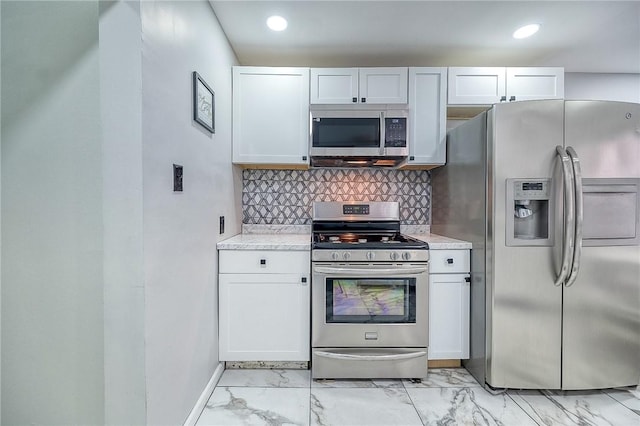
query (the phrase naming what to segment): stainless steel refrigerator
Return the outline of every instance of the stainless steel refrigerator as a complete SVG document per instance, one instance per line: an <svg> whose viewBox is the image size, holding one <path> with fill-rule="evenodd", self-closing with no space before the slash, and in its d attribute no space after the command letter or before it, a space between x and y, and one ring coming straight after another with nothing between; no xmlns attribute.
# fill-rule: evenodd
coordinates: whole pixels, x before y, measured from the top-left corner
<svg viewBox="0 0 640 426"><path fill-rule="evenodd" d="M432 232L472 241L471 324L470 358L464 365L480 382L496 388L547 389L594 389L638 385L640 380L640 104L614 102L549 100L499 104L449 131L447 143L447 165L432 171Z"/></svg>

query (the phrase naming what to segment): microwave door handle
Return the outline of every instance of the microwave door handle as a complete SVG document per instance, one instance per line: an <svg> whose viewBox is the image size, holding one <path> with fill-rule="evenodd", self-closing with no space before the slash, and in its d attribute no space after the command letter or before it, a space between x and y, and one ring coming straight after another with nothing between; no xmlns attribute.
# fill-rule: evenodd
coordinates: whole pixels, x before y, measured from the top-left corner
<svg viewBox="0 0 640 426"><path fill-rule="evenodd" d="M362 276L388 276L411 275L417 275L425 273L429 270L427 266L421 267L395 268L384 269L368 268L346 268L336 267L314 266L313 271L318 273L336 275L347 275L351 276L355 275Z"/></svg>
<svg viewBox="0 0 640 426"><path fill-rule="evenodd" d="M582 176L579 158L575 150L571 147L567 147L566 151L571 160L573 174L574 176L574 188L575 216L575 229L569 231L574 233L574 246L571 270L565 286L568 287L572 285L577 278L580 267L580 263L582 243L583 209L583 191Z"/></svg>
<svg viewBox="0 0 640 426"><path fill-rule="evenodd" d="M575 217L574 206L574 183L573 174L571 168L571 161L563 146L557 146L556 151L561 160L563 176L564 198L564 230L562 250L562 261L560 273L554 283L555 287L563 284L568 276L573 252L573 242L575 225L574 224Z"/></svg>
<svg viewBox="0 0 640 426"><path fill-rule="evenodd" d="M386 125L385 114L384 112L380 112L380 142L379 146L381 150L384 150L385 146L386 132ZM382 155L385 153L381 152L379 153Z"/></svg>

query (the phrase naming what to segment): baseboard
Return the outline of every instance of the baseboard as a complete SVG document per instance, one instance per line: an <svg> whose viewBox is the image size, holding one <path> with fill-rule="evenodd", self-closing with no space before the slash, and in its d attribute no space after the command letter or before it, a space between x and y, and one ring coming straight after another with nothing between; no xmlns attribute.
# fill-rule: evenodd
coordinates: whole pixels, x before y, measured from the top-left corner
<svg viewBox="0 0 640 426"><path fill-rule="evenodd" d="M220 362L214 372L211 378L207 384L189 415L185 421L183 426L195 426L196 423L201 414L215 387L219 381L225 369L225 364L222 362Z"/></svg>
<svg viewBox="0 0 640 426"><path fill-rule="evenodd" d="M431 368L452 368L461 367L461 360L459 359L444 359L442 360L429 360L428 363L428 367Z"/></svg>

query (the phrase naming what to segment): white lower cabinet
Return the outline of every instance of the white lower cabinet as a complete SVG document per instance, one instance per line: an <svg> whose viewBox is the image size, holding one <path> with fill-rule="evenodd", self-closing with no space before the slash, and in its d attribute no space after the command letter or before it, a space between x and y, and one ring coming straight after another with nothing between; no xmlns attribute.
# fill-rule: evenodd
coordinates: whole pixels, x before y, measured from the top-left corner
<svg viewBox="0 0 640 426"><path fill-rule="evenodd" d="M268 251L220 250L219 298L219 353L221 361L310 361L310 259L308 251Z"/></svg>
<svg viewBox="0 0 640 426"><path fill-rule="evenodd" d="M448 359L469 359L470 288L469 275L470 267L470 250L430 250L429 300L429 339L428 356L429 360Z"/></svg>

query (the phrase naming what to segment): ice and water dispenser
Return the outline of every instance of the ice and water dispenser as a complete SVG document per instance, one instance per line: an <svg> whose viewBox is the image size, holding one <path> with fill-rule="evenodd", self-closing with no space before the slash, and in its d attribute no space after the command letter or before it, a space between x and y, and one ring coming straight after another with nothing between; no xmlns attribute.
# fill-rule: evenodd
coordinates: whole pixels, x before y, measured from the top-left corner
<svg viewBox="0 0 640 426"><path fill-rule="evenodd" d="M552 224L554 213L550 179L507 179L506 228L506 246L552 246Z"/></svg>

